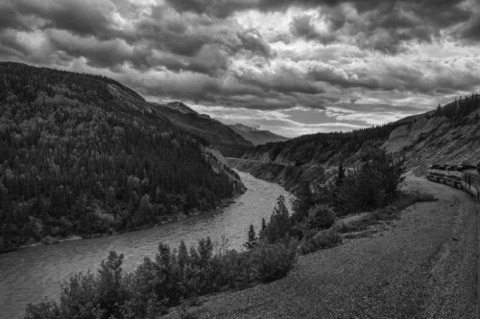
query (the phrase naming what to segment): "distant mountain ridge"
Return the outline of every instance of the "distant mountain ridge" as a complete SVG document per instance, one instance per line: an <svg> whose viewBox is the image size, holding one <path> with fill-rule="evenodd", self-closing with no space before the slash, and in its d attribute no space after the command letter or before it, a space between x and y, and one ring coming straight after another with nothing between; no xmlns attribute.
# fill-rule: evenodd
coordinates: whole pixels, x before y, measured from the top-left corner
<svg viewBox="0 0 480 319"><path fill-rule="evenodd" d="M245 188L237 174L229 168L223 156L205 139L178 126L135 92L121 84L106 77L34 67L18 63L0 62L0 251L43 240L47 242L71 235L91 236L152 226L175 217L215 208L223 201L244 192Z"/></svg>
<svg viewBox="0 0 480 319"><path fill-rule="evenodd" d="M242 124L236 123L238 124L230 125L229 126L248 141L249 141L255 146L264 144L272 142L281 142L290 139L273 133L267 130L262 130Z"/></svg>
<svg viewBox="0 0 480 319"><path fill-rule="evenodd" d="M188 114L191 113L199 115L200 114L184 104L180 102L174 101L176 102L170 102L166 104L164 104L165 106L178 111L184 114Z"/></svg>
<svg viewBox="0 0 480 319"><path fill-rule="evenodd" d="M253 147L254 145L243 137L230 127L204 114L200 114L179 101L165 104L151 104L155 106L156 111L169 119L178 126L186 130L202 137L207 140L225 156L230 157L238 157L248 149Z"/></svg>

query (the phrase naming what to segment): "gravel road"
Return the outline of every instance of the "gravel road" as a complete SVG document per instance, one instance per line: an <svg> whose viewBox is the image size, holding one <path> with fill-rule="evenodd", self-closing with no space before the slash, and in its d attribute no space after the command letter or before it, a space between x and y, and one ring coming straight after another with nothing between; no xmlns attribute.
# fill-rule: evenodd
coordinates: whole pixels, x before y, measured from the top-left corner
<svg viewBox="0 0 480 319"><path fill-rule="evenodd" d="M191 312L201 318L446 318L474 318L475 310L477 253L477 216L475 203L469 195L452 188L409 175L406 181L406 188L435 195L440 201L414 204L402 212L402 217L387 229L370 237L354 239L332 249L323 250L300 258L296 267L285 279L241 291L224 293L208 297L200 307L191 308ZM170 316L178 318L178 313Z"/></svg>

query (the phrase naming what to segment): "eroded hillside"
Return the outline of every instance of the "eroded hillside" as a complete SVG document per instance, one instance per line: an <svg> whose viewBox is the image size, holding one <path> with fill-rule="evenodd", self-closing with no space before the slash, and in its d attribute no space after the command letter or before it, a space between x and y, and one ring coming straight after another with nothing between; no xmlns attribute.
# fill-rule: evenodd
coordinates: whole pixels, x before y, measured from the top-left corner
<svg viewBox="0 0 480 319"><path fill-rule="evenodd" d="M341 163L345 166L356 166L370 147L374 146L383 148L399 157L404 157L406 161L406 169L411 170L418 175L422 175L429 164L443 164L476 163L480 155L480 96L472 95L426 113L406 118L396 122L381 126L344 133L321 133L299 137L285 142L275 143L270 143L248 150L242 157L243 161L230 161L233 166L240 169L248 167L247 171L259 177L266 176L268 180L279 181L288 189L295 191L292 182L299 177L298 170L308 171L312 167L323 165L328 167L337 166ZM261 169L256 168L262 163L274 163L295 167L295 175L282 170L280 179L274 173L279 169L263 164ZM319 177L315 175L301 174L304 178L303 183L309 183Z"/></svg>

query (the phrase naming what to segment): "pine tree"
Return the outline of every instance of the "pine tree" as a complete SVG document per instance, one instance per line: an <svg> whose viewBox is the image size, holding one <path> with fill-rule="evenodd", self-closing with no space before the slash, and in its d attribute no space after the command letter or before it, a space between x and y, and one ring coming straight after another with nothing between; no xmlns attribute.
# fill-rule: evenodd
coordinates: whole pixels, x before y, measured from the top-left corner
<svg viewBox="0 0 480 319"><path fill-rule="evenodd" d="M187 248L185 242L182 240L179 247L178 254L178 263L181 269L184 269L188 262L189 258Z"/></svg>
<svg viewBox="0 0 480 319"><path fill-rule="evenodd" d="M242 245L247 249L250 250L254 248L257 242L257 238L255 230L253 224L251 224L249 228L247 242Z"/></svg>
<svg viewBox="0 0 480 319"><path fill-rule="evenodd" d="M270 218L270 222L266 226L266 227L262 233L262 237L265 237L269 243L274 243L289 237L291 229L291 225L289 217L289 212L285 204L285 199L283 195L280 195L277 200L277 204Z"/></svg>

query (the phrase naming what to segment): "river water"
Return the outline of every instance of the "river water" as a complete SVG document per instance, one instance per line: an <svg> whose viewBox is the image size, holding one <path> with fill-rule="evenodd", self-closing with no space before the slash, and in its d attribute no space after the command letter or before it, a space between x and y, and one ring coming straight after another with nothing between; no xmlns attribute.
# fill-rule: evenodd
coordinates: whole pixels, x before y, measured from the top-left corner
<svg viewBox="0 0 480 319"><path fill-rule="evenodd" d="M198 239L210 236L213 241L223 242L222 238L228 239L228 248L241 249L246 239L249 225L253 224L258 231L262 218L269 218L279 195L284 195L288 202L292 195L278 185L254 178L249 174L238 172L248 190L221 212L207 213L150 229L98 238L69 241L47 246L42 245L20 249L0 256L0 318L14 319L23 317L25 308L28 303L37 303L44 299L55 300L59 295L61 284L76 272L96 271L102 260L105 260L111 250L125 255L123 267L124 271L131 271L142 262L145 256L154 257L159 243L163 242L177 248L182 239L188 246L195 243Z"/></svg>

